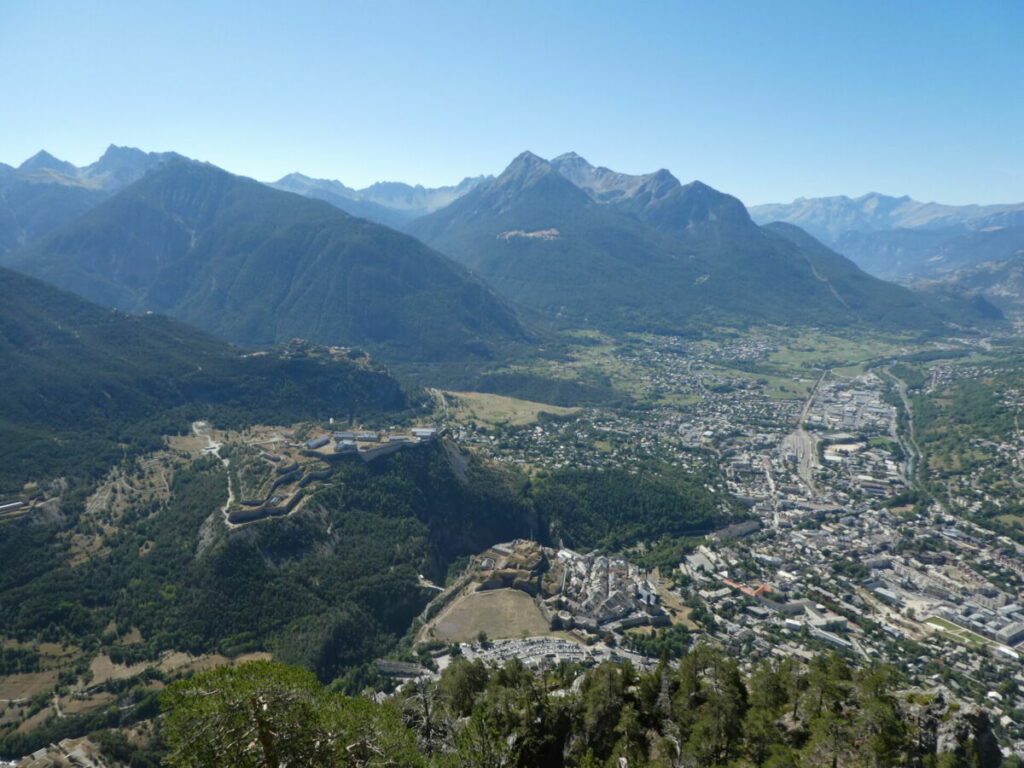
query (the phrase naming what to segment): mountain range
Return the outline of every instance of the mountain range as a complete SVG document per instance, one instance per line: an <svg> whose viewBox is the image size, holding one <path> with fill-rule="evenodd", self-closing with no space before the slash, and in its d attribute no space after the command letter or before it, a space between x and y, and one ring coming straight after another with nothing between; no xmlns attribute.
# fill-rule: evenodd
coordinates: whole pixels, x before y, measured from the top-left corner
<svg viewBox="0 0 1024 768"><path fill-rule="evenodd" d="M499 177L484 181L446 207L411 222L405 230L472 269L509 300L549 314L571 325L635 331L661 331L755 322L833 325L865 323L888 327L933 327L947 320L977 320L991 308L945 305L875 278L793 226L759 227L739 200L698 181L683 185L666 170L635 176L595 167L573 152L548 161L528 152L517 157Z"/></svg>
<svg viewBox="0 0 1024 768"><path fill-rule="evenodd" d="M907 197L894 197L873 193L854 198L841 196L795 200L791 203L752 206L748 211L757 223L781 221L797 225L854 261L865 270L885 279L912 282L922 279L935 279L980 262L1009 260L1024 248L1024 203L997 205L971 205L957 206L920 202Z"/></svg>
<svg viewBox="0 0 1024 768"><path fill-rule="evenodd" d="M457 185L435 188L429 188L397 182L379 182L360 190L353 189L336 180L316 179L293 172L268 185L275 188L328 202L350 214L392 227L399 227L412 220L444 207L460 197L488 178L483 176L467 178Z"/></svg>
<svg viewBox="0 0 1024 768"><path fill-rule="evenodd" d="M922 279L915 284L915 288L940 294L952 292L957 294L979 296L1009 315L1020 316L1024 311L1024 249L1018 249L1012 258L993 261L981 261L949 272L936 279Z"/></svg>
<svg viewBox="0 0 1024 768"><path fill-rule="evenodd" d="M326 203L284 192L202 163L174 158L30 247L8 256L7 261L18 269L78 293L95 302L127 311L165 313L241 345L264 346L300 337L321 344L370 346L390 360L430 361L492 356L494 345L525 338L514 312L466 270L408 236L347 214Z"/></svg>
<svg viewBox="0 0 1024 768"><path fill-rule="evenodd" d="M469 177L456 186L435 188L383 182L359 190L293 173L269 186L181 156L111 146L97 162L79 169L42 151L16 169L0 169L7 225L0 262L122 311L164 313L234 343L258 348L300 337L321 344L366 346L390 363L447 363L499 359L499 352L529 339L519 317L570 327L672 333L761 323L923 329L991 320L1000 314L982 299L960 300L953 289L920 293L879 280L790 223L759 226L740 201L697 180L684 185L666 169L635 176L592 165L573 152L547 160L525 151L497 177ZM963 237L993 241L1013 235L1019 210L1012 206L963 210L879 197L833 204L832 218L817 209L754 211L758 217L795 219L823 237L844 226L874 227L865 237L891 232L931 238L959 226ZM920 228L876 229L899 222ZM403 227L405 235L368 218Z"/></svg>
<svg viewBox="0 0 1024 768"><path fill-rule="evenodd" d="M78 217L115 193L144 176L147 172L170 159L182 157L173 152L147 153L134 148L111 145L97 161L87 166L77 167L42 150L16 168L0 163L0 255L38 240L65 223Z"/></svg>

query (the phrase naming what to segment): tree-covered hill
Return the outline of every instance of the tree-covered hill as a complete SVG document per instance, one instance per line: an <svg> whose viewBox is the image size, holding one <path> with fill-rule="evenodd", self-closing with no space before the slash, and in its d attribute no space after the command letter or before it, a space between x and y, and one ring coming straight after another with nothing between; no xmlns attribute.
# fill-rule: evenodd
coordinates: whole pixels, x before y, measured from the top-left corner
<svg viewBox="0 0 1024 768"><path fill-rule="evenodd" d="M487 359L500 345L525 339L514 312L464 269L404 234L349 216L326 203L280 191L204 164L180 160L169 162L35 246L11 258L12 265L99 303L133 312L152 311L168 314L240 345L263 346L301 337L320 344L366 345L390 361Z"/></svg>
<svg viewBox="0 0 1024 768"><path fill-rule="evenodd" d="M856 266L853 262L825 246L799 227L789 224L779 222L765 225L762 229L792 242L814 260L816 273L834 283L840 282L847 287L842 298L852 312L867 312L873 314L879 327L901 327L905 323L927 328L937 318L944 318L951 322L969 322L992 323L1002 319L1002 312L984 297L949 291L945 293L920 291L913 293L917 303L909 307L906 301L907 290L901 286L876 279Z"/></svg>
<svg viewBox="0 0 1024 768"><path fill-rule="evenodd" d="M907 289L885 283L862 272L853 263L810 240L814 246L754 224L740 201L697 181L683 186L665 170L638 178L592 168L581 159L550 162L524 152L495 180L484 182L447 207L411 223L406 230L476 271L505 297L556 316L567 324L617 330L671 331L689 327L763 322L833 326L870 325L892 329L937 328L949 320L972 322L986 319L966 307L938 307Z"/></svg>
<svg viewBox="0 0 1024 768"><path fill-rule="evenodd" d="M326 682L388 652L431 596L418 585L418 573L442 580L452 559L481 550L498 541L531 534L531 510L517 498L504 473L472 460L457 473L446 450L437 443L390 456L368 465L355 457L334 466L330 479L312 488L301 509L291 516L227 530L220 510L226 498L225 470L215 458L202 458L175 471L169 499L138 504L117 521L117 531L105 537L107 552L83 563L70 560L67 538L28 526L6 528L0 549L7 567L0 581L0 616L6 637L66 642L95 651L102 642L128 658L153 659L164 650L234 654L261 649L312 669ZM110 622L123 628L137 627L143 640L128 650L103 634ZM85 515L77 527L96 522Z"/></svg>
<svg viewBox="0 0 1024 768"><path fill-rule="evenodd" d="M960 704L925 691L901 691L898 671L883 666L856 672L838 657L818 656L808 664L760 662L745 674L738 661L704 645L688 653L675 669L663 664L647 672L611 662L585 672L565 664L538 675L515 659L496 669L458 659L436 681L413 684L386 702L347 698L325 690L301 670L265 663L208 672L173 686L162 698L167 710L168 765L184 768L230 763L239 766L329 765L476 768L545 768L615 766L635 768L831 766L837 768L916 766L999 768L1003 758L985 711L960 711Z"/></svg>
<svg viewBox="0 0 1024 768"><path fill-rule="evenodd" d="M179 430L190 417L215 417L224 424L261 422L284 423L307 418L403 410L409 407L409 397L392 377L361 362L309 355L268 353L251 355L190 327L157 315L136 316L104 308L30 277L0 267L0 384L1 486L60 475L89 475L103 471L123 453L118 442L152 447L155 434L162 429Z"/></svg>
<svg viewBox="0 0 1024 768"><path fill-rule="evenodd" d="M587 550L598 547L615 552L641 541L654 541L661 538L704 534L729 522L732 510L703 485L700 478L665 467L658 473L636 473L615 469L600 471L570 468L562 469L535 483L531 495L534 504L550 524L552 539L572 548Z"/></svg>

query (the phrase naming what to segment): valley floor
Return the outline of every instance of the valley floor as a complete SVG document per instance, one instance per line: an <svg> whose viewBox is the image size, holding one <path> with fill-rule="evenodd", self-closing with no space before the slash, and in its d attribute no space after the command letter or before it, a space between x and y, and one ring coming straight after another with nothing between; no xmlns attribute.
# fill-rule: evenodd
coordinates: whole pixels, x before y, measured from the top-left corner
<svg viewBox="0 0 1024 768"><path fill-rule="evenodd" d="M529 373L610 387L623 398L613 405L558 406L486 393L432 391L437 406L431 423L453 445L538 480L569 468L634 472L687 471L741 512L729 528L642 539L620 554L632 580L620 587L630 600L649 590L654 621L637 625L582 610L573 592L553 609L534 591L504 588L438 596L445 606L420 629L417 639L434 647L460 644L463 655L497 662L513 654L542 663L636 657L638 664L668 649L691 646L702 637L740 658L803 657L834 649L862 662L894 663L916 684L992 708L1003 742L1024 751L1020 711L1024 711L1024 586L1023 547L975 514L995 498L979 465L970 488L951 477L934 498L937 469L970 460L964 453L936 453L936 422L929 399L949 401L951 387L994 380L1012 355L970 338L921 343L902 337L848 339L810 331L768 331L728 335L716 343L645 335L616 340L587 333L558 363L532 362ZM125 516L142 505L168 502L176 473L208 454L222 461L220 500L208 510L227 527L259 532L263 518L231 519L246 501L285 498L306 477L309 491L329 486L318 473L351 447L354 457L388 446L388 433L357 429L308 424L220 433L198 423L192 435L171 438L166 449L141 459L132 473L116 467L85 503L84 525L66 539L72 564L106 557ZM121 699L117 686L155 675L149 689L192 669L229 662L227 656L170 654L155 661L121 664L85 648L20 644L8 637L4 647L40 655L37 668L0 677L1 722L25 732L51 718L100 711ZM971 448L1011 458L1007 483L1022 484L1020 420L1009 419L1004 441ZM126 648L143 639L129 626L110 631ZM990 520L1023 520L1020 508L1004 504ZM30 508L53 503L57 489L30 498ZM435 432L417 438L395 431L403 444L429 443ZM1017 409L1024 401L1018 392L999 391ZM566 563L588 555L567 550ZM573 621L551 618L562 609ZM442 667L451 659L434 652Z"/></svg>

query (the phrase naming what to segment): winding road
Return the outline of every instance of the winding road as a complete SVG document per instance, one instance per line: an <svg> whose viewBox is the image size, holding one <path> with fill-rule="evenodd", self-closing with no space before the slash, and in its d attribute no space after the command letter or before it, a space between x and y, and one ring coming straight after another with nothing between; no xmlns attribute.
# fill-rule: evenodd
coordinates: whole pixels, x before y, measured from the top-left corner
<svg viewBox="0 0 1024 768"><path fill-rule="evenodd" d="M219 452L223 446L221 443L214 441L210 433L210 427L206 422L198 421L192 424L193 433L198 437L207 439L207 446L201 450L205 454L210 454L217 457L225 468L227 479L227 500L221 511L224 516L225 523L230 527L234 526L228 519L228 512L235 499L231 477L229 469L230 459L221 457Z"/></svg>

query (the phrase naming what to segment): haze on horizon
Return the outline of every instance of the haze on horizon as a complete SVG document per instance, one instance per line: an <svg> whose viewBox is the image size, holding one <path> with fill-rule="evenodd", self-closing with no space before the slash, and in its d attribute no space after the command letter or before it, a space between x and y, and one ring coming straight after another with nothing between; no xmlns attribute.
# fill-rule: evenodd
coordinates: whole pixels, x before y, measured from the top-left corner
<svg viewBox="0 0 1024 768"><path fill-rule="evenodd" d="M666 167L684 182L698 178L751 204L827 195L878 192L952 204L1013 202L1024 199L1024 48L1019 45L1024 5L1008 0L973 6L951 2L843 5L788 2L652 3L637 7L578 2L509 4L302 2L287 7L235 2L101 3L85 6L47 0L0 8L0 56L10 76L0 86L5 119L0 122L0 161L16 165L42 148L79 166L93 162L110 142L155 151L173 150L264 181L295 171L360 187L385 179L438 186L483 173L496 173L527 148L546 158L574 150L595 164L634 174Z"/></svg>

